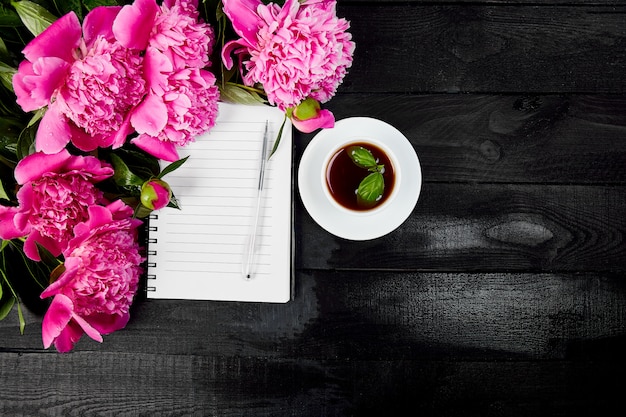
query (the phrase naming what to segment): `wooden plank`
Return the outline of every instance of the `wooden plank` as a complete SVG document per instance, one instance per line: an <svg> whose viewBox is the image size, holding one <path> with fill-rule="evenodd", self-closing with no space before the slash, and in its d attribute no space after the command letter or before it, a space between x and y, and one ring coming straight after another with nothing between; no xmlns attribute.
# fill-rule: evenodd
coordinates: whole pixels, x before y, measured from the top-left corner
<svg viewBox="0 0 626 417"><path fill-rule="evenodd" d="M626 96L616 95L499 95L448 94L426 95L374 94L343 94L334 98L324 106L334 112L337 121L348 117L366 116L383 120L399 129L410 140L417 152L426 182L484 182L576 184L626 184ZM298 159L313 135L296 135Z"/></svg>
<svg viewBox="0 0 626 417"><path fill-rule="evenodd" d="M624 364L607 361L593 362L465 362L453 361L431 362L408 357L401 361L371 360L294 361L265 358L188 356L114 353L61 355L0 353L0 370L4 383L0 395L0 414L15 417L43 415L50 416L97 415L122 417L129 416L239 416L243 415L276 417L289 416L402 415L408 406L417 415L453 415L474 416L497 415L517 416L538 415L565 416L583 413L608 415L621 404L621 384L617 383L623 375Z"/></svg>
<svg viewBox="0 0 626 417"><path fill-rule="evenodd" d="M415 209L399 228L384 237L364 242L343 240L324 231L305 212L296 219L297 253L297 267L307 269L350 268L387 270L391 269L455 271L512 271L535 270L568 271L601 270L624 271L626 267L626 221L623 215L626 199L626 187L582 186L560 186L485 184L435 184L425 183Z"/></svg>
<svg viewBox="0 0 626 417"><path fill-rule="evenodd" d="M453 4L438 5L416 3L406 4L366 3L362 4L339 4L338 14L351 21L351 32L357 45L353 65L340 91L349 92L533 92L538 93L569 92L626 93L626 79L623 75L626 64L626 29L625 20L626 6L561 6Z"/></svg>
<svg viewBox="0 0 626 417"><path fill-rule="evenodd" d="M313 271L297 274L295 299L285 304L149 300L135 302L130 322L125 329L104 337L104 344L99 344L84 336L77 345L74 352L92 352L97 356L112 352L128 354L199 355L266 358L298 360L403 360L409 358L436 360L620 360L626 345L626 283L622 274L602 273L493 273L483 274L461 273L412 273L357 271ZM6 320L0 323L0 351L22 353L42 353L39 318L28 314L25 336L19 336L16 323ZM56 356L52 348L48 353Z"/></svg>

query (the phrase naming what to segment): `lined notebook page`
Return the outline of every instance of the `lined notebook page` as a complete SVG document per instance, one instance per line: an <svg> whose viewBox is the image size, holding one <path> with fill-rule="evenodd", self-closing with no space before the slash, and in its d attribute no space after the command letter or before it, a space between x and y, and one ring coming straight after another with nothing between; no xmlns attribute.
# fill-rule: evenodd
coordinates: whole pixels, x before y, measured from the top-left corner
<svg viewBox="0 0 626 417"><path fill-rule="evenodd" d="M178 151L181 157L190 156L183 166L164 177L174 192L181 209L165 208L155 212L149 226L147 298L192 299L263 302L288 302L291 291L291 225L292 187L291 126L287 121L278 150L267 163L260 221L257 237L257 253L253 277L247 281L242 274L244 251L255 213L261 150L266 120L269 120L269 150L273 145L285 115L277 109L267 106L251 106L220 103L219 114L215 125L209 133L197 137L195 142Z"/></svg>

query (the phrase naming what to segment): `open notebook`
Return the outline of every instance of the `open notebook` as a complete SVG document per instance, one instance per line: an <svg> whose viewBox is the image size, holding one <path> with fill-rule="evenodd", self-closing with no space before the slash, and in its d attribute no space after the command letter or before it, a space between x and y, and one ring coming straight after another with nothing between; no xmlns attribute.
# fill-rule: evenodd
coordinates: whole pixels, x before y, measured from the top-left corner
<svg viewBox="0 0 626 417"><path fill-rule="evenodd" d="M261 150L266 121L269 120L269 150L273 145L285 115L274 107L220 103L219 114L215 125L209 133L197 137L195 141L179 151L181 158L190 155L189 159L178 169L164 177L174 192L181 209L165 208L154 212L149 225L148 245L147 298L219 300L261 302L288 302L291 296L292 238L292 149L291 126L287 120L277 152L267 162L260 221L257 237L257 253L254 277L247 280L242 275L243 255L255 213Z"/></svg>

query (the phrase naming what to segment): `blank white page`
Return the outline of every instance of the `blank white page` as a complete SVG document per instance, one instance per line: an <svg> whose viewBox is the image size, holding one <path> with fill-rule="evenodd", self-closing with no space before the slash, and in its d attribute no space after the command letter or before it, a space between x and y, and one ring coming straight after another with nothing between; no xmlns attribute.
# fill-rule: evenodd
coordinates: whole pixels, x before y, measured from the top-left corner
<svg viewBox="0 0 626 417"><path fill-rule="evenodd" d="M292 150L291 125L288 119L278 149L267 163L257 240L257 253L253 276L249 279L243 278L242 269L245 247L255 214L262 143L266 120L269 120L269 151L273 146L285 115L278 108L263 105L255 106L220 103L216 123L209 133L200 136L179 151L181 159L189 154L189 158L180 168L162 178L171 185L181 209L165 208L154 212L149 226L147 298L216 300L262 302L288 302L291 296L292 228Z"/></svg>

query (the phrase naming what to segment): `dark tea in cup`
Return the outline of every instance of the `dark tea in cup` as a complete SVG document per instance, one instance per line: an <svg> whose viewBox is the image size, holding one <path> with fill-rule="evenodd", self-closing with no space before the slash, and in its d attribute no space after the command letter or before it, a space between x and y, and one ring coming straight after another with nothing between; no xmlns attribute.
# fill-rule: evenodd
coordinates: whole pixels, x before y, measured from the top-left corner
<svg viewBox="0 0 626 417"><path fill-rule="evenodd" d="M328 160L325 172L325 179L327 190L334 201L341 206L349 210L365 212L380 207L392 195L395 183L395 170L391 159L381 147L369 142L354 141L343 145L333 153ZM367 150L374 158L376 169L382 176L384 187L381 194L376 196L375 200L365 201L358 194L359 186L364 179L375 171L357 163L351 155L356 146Z"/></svg>

